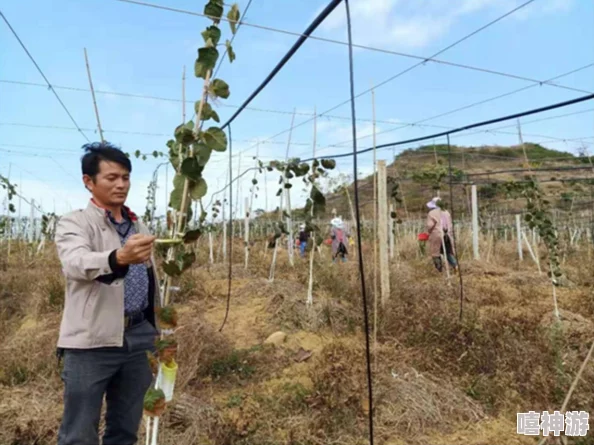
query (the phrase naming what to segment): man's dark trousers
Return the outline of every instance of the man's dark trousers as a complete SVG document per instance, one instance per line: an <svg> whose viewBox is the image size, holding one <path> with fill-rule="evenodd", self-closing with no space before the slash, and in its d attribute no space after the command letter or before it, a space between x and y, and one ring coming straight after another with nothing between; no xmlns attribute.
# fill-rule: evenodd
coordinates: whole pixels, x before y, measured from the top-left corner
<svg viewBox="0 0 594 445"><path fill-rule="evenodd" d="M146 320L125 330L123 348L116 347L78 350L66 349L64 356L64 368L61 376L65 384L64 399L64 412L58 438L58 445L100 445L98 430L101 410L104 394L107 403L105 432L103 438L103 445L132 445L136 443L139 424L142 417L144 395L152 380L152 373L149 366L146 351L154 349L153 343L156 335L155 328Z"/></svg>

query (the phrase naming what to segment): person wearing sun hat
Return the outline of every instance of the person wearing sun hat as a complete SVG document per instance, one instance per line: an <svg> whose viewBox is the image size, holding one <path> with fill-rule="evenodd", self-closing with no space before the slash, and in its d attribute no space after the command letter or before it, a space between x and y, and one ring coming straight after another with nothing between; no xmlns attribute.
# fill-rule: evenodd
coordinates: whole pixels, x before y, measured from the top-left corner
<svg viewBox="0 0 594 445"><path fill-rule="evenodd" d="M441 255L444 254L452 268L456 271L458 265L456 259L451 237L453 225L450 213L444 209L444 204L440 197L436 197L427 203L428 212L426 225L429 236L429 251L437 270L441 272L443 269L443 265Z"/></svg>
<svg viewBox="0 0 594 445"><path fill-rule="evenodd" d="M331 220L332 256L333 261L334 263L339 256L342 260L342 262L346 262L348 254L347 245L348 234L345 229L344 224L341 217L336 217Z"/></svg>

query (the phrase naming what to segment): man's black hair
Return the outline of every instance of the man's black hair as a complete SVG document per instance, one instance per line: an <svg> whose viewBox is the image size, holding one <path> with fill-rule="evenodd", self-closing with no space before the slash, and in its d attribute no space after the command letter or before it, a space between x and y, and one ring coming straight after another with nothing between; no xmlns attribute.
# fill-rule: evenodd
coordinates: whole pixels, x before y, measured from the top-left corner
<svg viewBox="0 0 594 445"><path fill-rule="evenodd" d="M122 152L120 148L106 141L104 142L95 142L83 145L82 147L85 152L81 160L82 171L83 175L87 175L93 178L98 174L100 169L99 165L101 161L114 162L121 165L131 173L132 169L130 160L124 152Z"/></svg>

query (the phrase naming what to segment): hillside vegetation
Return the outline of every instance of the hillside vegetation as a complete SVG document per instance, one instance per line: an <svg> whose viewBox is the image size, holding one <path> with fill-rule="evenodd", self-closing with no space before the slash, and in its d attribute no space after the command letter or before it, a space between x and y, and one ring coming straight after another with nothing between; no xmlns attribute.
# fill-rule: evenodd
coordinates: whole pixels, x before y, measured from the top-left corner
<svg viewBox="0 0 594 445"><path fill-rule="evenodd" d="M451 160L453 183L454 212L460 218L469 216L470 182L476 183L482 207L494 208L499 204L505 204L506 198L503 194L494 192L492 184L514 180L524 180L529 172L488 173L503 170L513 170L531 168L534 175L539 181L546 181L542 185L558 207L563 208L570 200L590 196L590 184L585 182L576 183L559 181L567 178L592 176L590 160L586 157L577 157L569 153L553 150L538 144L528 143L523 146L491 146L467 147L452 145L451 150ZM425 203L438 193L449 201L449 158L447 145L427 145L412 149L408 149L398 154L393 162L387 165L387 175L398 183L400 202L394 202L396 210L401 218L412 215L419 216L425 212ZM352 184L341 184L333 189L331 194L327 197L327 210L334 210L345 218L350 218L350 209L346 189L352 201L354 192ZM359 179L360 205L364 218L371 219L373 214L373 175ZM553 171L538 171L544 168L554 169L560 167L579 167L583 170ZM530 162L526 165L524 149ZM472 174L486 174L473 177ZM552 180L560 182L548 182Z"/></svg>

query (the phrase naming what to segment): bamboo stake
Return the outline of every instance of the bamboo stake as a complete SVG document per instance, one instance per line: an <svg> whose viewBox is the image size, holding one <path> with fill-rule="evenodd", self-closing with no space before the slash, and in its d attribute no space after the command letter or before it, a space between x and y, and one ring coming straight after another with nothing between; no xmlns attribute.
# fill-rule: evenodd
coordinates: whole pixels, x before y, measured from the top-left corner
<svg viewBox="0 0 594 445"><path fill-rule="evenodd" d="M315 248L317 244L315 231L313 231L311 235L312 244L310 252L309 276L308 285L308 291L306 303L311 306L313 303L313 266L314 262ZM314 160L316 155L317 135L317 110L314 106L314 123L313 146L313 152L312 157ZM312 201L311 206L310 215L313 220L314 212L314 204ZM312 162L312 172L313 170L313 161ZM314 185L312 183L312 188Z"/></svg>
<svg viewBox="0 0 594 445"><path fill-rule="evenodd" d="M594 342L592 342L591 346L574 379L567 393L560 410L561 413L565 413L570 399L577 385L581 378L581 376L594 351ZM550 436L545 436L539 441L538 445L543 445L546 443Z"/></svg>
<svg viewBox="0 0 594 445"><path fill-rule="evenodd" d="M189 196L189 186L190 182L188 178L185 178L184 183L180 208L178 215L177 223L174 228L173 238L178 239L178 233L184 232L187 216L186 210L187 208ZM199 131L201 123L200 117L202 114L202 109L206 98L208 85L210 80L211 70L209 70L206 75L204 80L202 93L195 126L195 131ZM168 275L165 282L165 291L164 306L168 305L170 297L171 277ZM168 257L173 257L175 247L171 247L168 253ZM190 148L189 157L193 156L193 145Z"/></svg>
<svg viewBox="0 0 594 445"><path fill-rule="evenodd" d="M104 137L99 115L98 107L96 102L95 93L92 80L89 62L88 61L87 51L84 47L84 53L87 72L92 96L93 102L97 123L99 134L100 134L101 142L104 142Z"/></svg>
<svg viewBox="0 0 594 445"><path fill-rule="evenodd" d="M277 256L278 246L278 242L280 237L275 239L274 249L269 277L269 282L272 282L274 279L274 275ZM285 194L281 188L280 198L280 202L278 216L280 221L282 222L283 216L283 199ZM290 143L294 121L295 113L295 109L292 118L291 125L289 133L288 144L286 154L286 160L288 160L288 155ZM285 171L281 175L281 184L284 189L285 183Z"/></svg>
<svg viewBox="0 0 594 445"><path fill-rule="evenodd" d="M223 228L222 232L223 232L222 244L223 258L223 262L226 262L227 258L227 227L225 210L226 206L225 199L223 196L222 203L222 220ZM228 183L230 179L229 178L232 171L228 170L226 178L226 183ZM231 210L229 207L229 214L231 214Z"/></svg>
<svg viewBox="0 0 594 445"><path fill-rule="evenodd" d="M286 208L287 212L286 221L287 229L289 233L288 238L288 253L290 265L294 267L294 246L293 233L292 218L290 196L290 188L285 187L286 183L287 183L285 174L283 177L283 190L286 195ZM288 137L287 147L286 151L285 162L288 162L288 158L290 149L292 135L292 131L294 124L295 114L296 112L294 108L291 122L291 126Z"/></svg>
<svg viewBox="0 0 594 445"><path fill-rule="evenodd" d="M214 264L213 245L213 240L212 231L210 230L208 235L209 239L209 260L210 264Z"/></svg>
<svg viewBox="0 0 594 445"><path fill-rule="evenodd" d="M7 240L8 244L7 249L7 265L10 260L11 252L12 227L10 211L7 207L7 235L8 239ZM8 173L8 177L7 178L10 185L11 169L12 163L9 163ZM8 198L8 190L7 193L7 202L9 203Z"/></svg>
<svg viewBox="0 0 594 445"><path fill-rule="evenodd" d="M251 212L249 203L249 199L247 196L245 199L245 206L244 233L245 255L245 264L244 268L247 269L249 261L249 246L250 224L250 220Z"/></svg>
<svg viewBox="0 0 594 445"><path fill-rule="evenodd" d="M541 271L540 263L538 258L535 254L524 232L522 232L522 236L533 260L536 264L538 268L539 274L542 274L542 269Z"/></svg>
<svg viewBox="0 0 594 445"><path fill-rule="evenodd" d="M237 180L235 199L235 208L232 208L231 203L230 204L229 212L231 235L232 241L235 236L235 226L234 221L237 217L239 209L240 201L240 182L242 181ZM239 177L240 172L241 160L241 152L239 152L237 170L236 176Z"/></svg>
<svg viewBox="0 0 594 445"><path fill-rule="evenodd" d="M186 123L186 116L185 91L186 71L186 67L185 64L183 68L182 79L182 123Z"/></svg>
<svg viewBox="0 0 594 445"><path fill-rule="evenodd" d="M373 226L373 283L374 305L374 325L373 329L374 333L373 343L374 359L374 371L377 371L377 340L378 318L378 273L377 268L378 264L377 240L378 230L378 178L376 148L376 121L375 98L375 91L372 87L371 93L372 107L372 124L373 146ZM382 299L382 307L384 303Z"/></svg>

